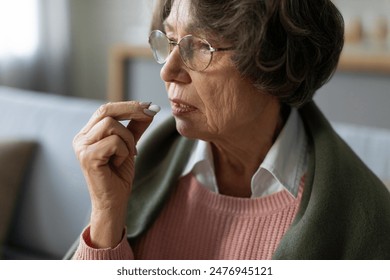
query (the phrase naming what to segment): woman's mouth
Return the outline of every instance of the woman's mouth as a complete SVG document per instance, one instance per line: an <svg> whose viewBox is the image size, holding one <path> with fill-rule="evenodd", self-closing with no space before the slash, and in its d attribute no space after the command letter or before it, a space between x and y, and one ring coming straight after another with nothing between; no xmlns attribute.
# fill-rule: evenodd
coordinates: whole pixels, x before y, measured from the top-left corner
<svg viewBox="0 0 390 280"><path fill-rule="evenodd" d="M171 100L171 106L173 115L177 116L186 114L194 111L198 109L197 108L185 103L181 101L175 100Z"/></svg>

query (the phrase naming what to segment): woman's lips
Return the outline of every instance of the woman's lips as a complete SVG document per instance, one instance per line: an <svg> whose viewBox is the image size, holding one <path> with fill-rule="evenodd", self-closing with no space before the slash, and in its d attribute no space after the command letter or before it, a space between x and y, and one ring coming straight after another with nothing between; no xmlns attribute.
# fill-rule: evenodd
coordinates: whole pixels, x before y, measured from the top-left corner
<svg viewBox="0 0 390 280"><path fill-rule="evenodd" d="M172 113L175 115L183 115L194 111L198 109L197 108L186 103L182 101L178 100L170 100L171 102Z"/></svg>

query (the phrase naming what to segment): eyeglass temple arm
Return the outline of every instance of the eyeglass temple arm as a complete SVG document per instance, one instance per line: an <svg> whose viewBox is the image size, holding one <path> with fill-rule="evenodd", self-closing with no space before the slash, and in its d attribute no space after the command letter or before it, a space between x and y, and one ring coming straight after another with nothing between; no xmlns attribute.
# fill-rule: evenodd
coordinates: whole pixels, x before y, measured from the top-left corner
<svg viewBox="0 0 390 280"><path fill-rule="evenodd" d="M227 51L234 50L234 49L233 47L223 48L216 48L210 47L210 51L212 52Z"/></svg>

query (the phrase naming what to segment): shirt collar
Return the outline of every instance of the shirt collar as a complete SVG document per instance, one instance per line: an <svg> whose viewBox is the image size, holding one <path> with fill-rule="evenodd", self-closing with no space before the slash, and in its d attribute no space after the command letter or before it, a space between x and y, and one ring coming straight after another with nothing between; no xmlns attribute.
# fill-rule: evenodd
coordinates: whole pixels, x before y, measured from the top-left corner
<svg viewBox="0 0 390 280"><path fill-rule="evenodd" d="M295 197L297 196L300 180L306 169L306 156L307 140L303 124L296 109L293 108L283 128L263 161L253 176L251 181L252 197L258 197L274 193L284 189L288 191ZM215 176L212 151L210 143L198 139L194 147L188 162L184 169L182 176L192 172L199 182L211 191L218 193L218 189Z"/></svg>
<svg viewBox="0 0 390 280"><path fill-rule="evenodd" d="M202 140L198 140L195 144L192 152L188 162L182 174L184 176L191 172L201 184L211 191L217 193L218 193L218 189L214 170L214 164L211 146L210 143L206 142Z"/></svg>
<svg viewBox="0 0 390 280"><path fill-rule="evenodd" d="M252 178L252 193L259 197L262 193L273 192L272 190L265 190L263 186L267 189L267 184L264 184L263 173L267 172L271 174L273 178L277 180L280 184L280 186L287 190L295 197L297 196L300 181L307 168L307 142L306 135L303 124L296 109L292 109L286 123L278 136L276 140L258 169ZM281 191L280 187L274 191Z"/></svg>

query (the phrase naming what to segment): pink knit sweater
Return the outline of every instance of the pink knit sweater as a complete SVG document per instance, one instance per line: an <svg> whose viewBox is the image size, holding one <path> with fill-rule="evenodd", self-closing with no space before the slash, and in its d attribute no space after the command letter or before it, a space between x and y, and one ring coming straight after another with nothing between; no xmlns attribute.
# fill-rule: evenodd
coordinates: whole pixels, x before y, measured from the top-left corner
<svg viewBox="0 0 390 280"><path fill-rule="evenodd" d="M117 247L112 249L94 249L90 247L89 232L88 228L83 232L80 245L75 255L75 259L213 259L270 259L281 239L289 227L295 216L301 200L304 181L303 177L301 181L298 195L295 199L288 191L282 191L265 197L253 199L231 197L217 194L209 191L199 184L193 175L189 174L181 179L158 218L152 226L133 248L130 247L125 237Z"/></svg>

